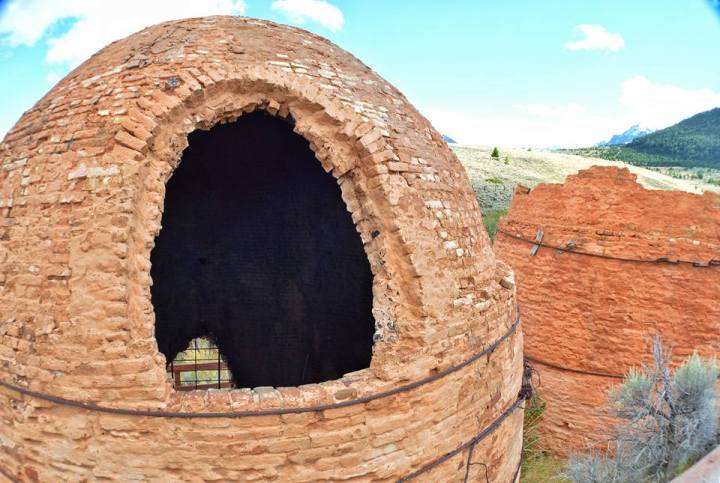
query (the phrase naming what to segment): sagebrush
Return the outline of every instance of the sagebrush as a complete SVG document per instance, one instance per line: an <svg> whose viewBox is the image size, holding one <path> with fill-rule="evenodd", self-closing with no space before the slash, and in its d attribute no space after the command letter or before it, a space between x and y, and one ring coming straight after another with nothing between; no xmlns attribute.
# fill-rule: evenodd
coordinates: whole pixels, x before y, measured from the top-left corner
<svg viewBox="0 0 720 483"><path fill-rule="evenodd" d="M704 359L696 353L691 356L672 374L669 368L669 355L665 350L657 337L653 343L653 364L637 370L631 370L620 386L610 392L611 412L624 421L616 430L614 455L610 456L598 453L587 455L572 455L566 471L566 477L577 483L610 483L667 482L709 451L718 443L718 424L716 383L718 376L718 367L715 359Z"/></svg>

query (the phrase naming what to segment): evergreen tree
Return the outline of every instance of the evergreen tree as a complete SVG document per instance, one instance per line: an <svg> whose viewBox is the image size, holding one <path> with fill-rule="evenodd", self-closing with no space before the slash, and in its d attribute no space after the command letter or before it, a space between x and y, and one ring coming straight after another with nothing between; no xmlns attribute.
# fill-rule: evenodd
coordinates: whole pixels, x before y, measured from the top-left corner
<svg viewBox="0 0 720 483"><path fill-rule="evenodd" d="M491 157L495 159L499 159L500 155L499 151L497 147L494 147L491 154Z"/></svg>

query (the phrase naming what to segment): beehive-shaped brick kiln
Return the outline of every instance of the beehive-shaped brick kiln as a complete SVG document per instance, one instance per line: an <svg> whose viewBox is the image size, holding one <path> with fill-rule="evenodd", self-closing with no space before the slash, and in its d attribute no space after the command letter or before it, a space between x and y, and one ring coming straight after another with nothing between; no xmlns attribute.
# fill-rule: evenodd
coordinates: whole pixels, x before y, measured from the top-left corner
<svg viewBox="0 0 720 483"><path fill-rule="evenodd" d="M501 223L495 244L496 253L510 264L516 274L526 340L525 353L539 375L536 386L547 406L540 428L542 445L558 454L587 450L587 444L606 443L614 420L609 419L607 390L620 382L629 369L651 361L651 338L659 334L678 364L696 349L705 356L720 355L720 341L716 335L720 326L720 196L710 192L700 195L677 191L646 190L626 168L594 167L567 178L565 184L541 184L531 191L520 186L516 191L508 214Z"/></svg>
<svg viewBox="0 0 720 483"><path fill-rule="evenodd" d="M439 481L477 480L512 482L518 475L522 425L520 402L522 347L511 271L494 258L473 192L460 164L439 135L397 90L352 56L326 40L299 29L237 17L215 17L164 23L108 46L66 77L13 127L0 146L0 470L9 478L46 481L112 479L328 481L417 479ZM176 391L166 366L193 338L211 337L229 365L236 388Z"/></svg>

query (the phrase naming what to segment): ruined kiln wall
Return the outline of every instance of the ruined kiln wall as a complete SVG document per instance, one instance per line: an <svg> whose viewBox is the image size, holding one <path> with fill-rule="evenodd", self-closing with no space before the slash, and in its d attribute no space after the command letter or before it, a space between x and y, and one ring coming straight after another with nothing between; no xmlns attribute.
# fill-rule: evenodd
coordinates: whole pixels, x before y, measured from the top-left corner
<svg viewBox="0 0 720 483"><path fill-rule="evenodd" d="M470 468L472 480L482 465L466 466L467 443L507 411L509 415L472 450L473 462L486 463L492 481L511 481L519 466L522 413L514 410L521 382L522 340L516 321L513 274L495 259L482 225L479 209L462 167L434 129L400 93L355 58L325 40L301 30L248 19L215 17L165 23L108 46L64 79L16 124L0 146L0 469L20 480L132 479L317 481L350 479L390 481L409 474L449 452L462 449L421 477L430 480L457 481ZM187 144L187 134L259 109L295 120L295 130L309 141L320 163L337 179L373 271L373 312L376 328L371 367L334 381L294 388L265 388L176 393L169 382L154 337L154 315L150 295L150 253L160 226L165 184ZM384 398L340 408L279 415L198 417L201 413L292 409L353 400L419 380L470 359L496 342L498 347L443 378ZM131 414L110 414L43 400L4 385L113 408L188 412L190 416L154 417Z"/></svg>
<svg viewBox="0 0 720 483"><path fill-rule="evenodd" d="M543 426L542 443L557 453L585 449L585 440L599 441L607 436L607 389L620 381L628 369L649 359L651 336L657 334L672 348L675 362L681 361L696 349L707 355L719 355L720 343L716 335L720 326L720 266L694 267L689 264L628 262L559 252L550 248L540 248L535 257L530 254L532 245L499 232L495 245L496 254L512 266L516 274L526 340L525 351L539 373L539 390L547 405ZM661 257L707 262L720 259L720 196L708 193L702 196L682 192L646 190L636 183L635 176L625 169L594 167L567 178L565 184L543 184L530 191L521 187L517 189L507 216L500 225L501 230L532 240L540 229L544 230L543 243L562 247L574 239L574 250L625 258L654 260Z"/></svg>

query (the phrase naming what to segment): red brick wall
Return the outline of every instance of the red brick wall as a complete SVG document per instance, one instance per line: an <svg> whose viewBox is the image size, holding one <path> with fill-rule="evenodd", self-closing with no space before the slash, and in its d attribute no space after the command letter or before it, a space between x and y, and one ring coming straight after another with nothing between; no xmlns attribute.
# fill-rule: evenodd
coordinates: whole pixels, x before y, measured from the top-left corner
<svg viewBox="0 0 720 483"><path fill-rule="evenodd" d="M526 355L535 360L535 367L540 374L539 391L548 403L543 429L543 444L559 453L584 448L586 440L599 441L607 436L606 389L622 379L573 372L569 370L620 376L650 357L650 337L657 334L672 348L675 362L684 359L696 349L707 355L720 355L720 340L715 336L720 326L720 266L701 268L683 264L636 263L564 253L548 248L540 248L535 257L530 255L532 245L499 233L495 245L496 254L512 266L516 276L520 303L523 310ZM625 169L594 167L567 178L565 184L542 184L530 192L523 188L517 188L507 217L500 224L501 229L532 240L539 229L544 230L544 243L561 247L574 239L575 250L627 258L654 259L665 257L708 262L711 258L720 259L720 197L710 193L700 196L684 192L647 190L636 183L635 176Z"/></svg>

